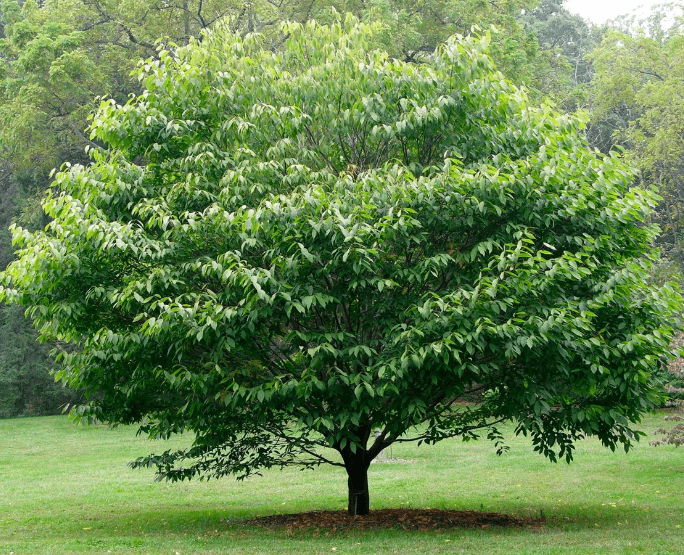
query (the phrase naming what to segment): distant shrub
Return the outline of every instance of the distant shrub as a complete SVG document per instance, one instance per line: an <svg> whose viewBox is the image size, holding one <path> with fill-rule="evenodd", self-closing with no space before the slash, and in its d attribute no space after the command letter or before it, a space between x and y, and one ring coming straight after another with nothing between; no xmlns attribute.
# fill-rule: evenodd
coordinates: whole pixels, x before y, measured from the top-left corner
<svg viewBox="0 0 684 555"><path fill-rule="evenodd" d="M681 422L670 430L663 428L656 430L656 434L661 434L663 437L659 440L652 441L650 444L655 446L664 445L672 445L679 446L684 444L684 358L680 357L670 362L659 377L663 380L664 387L669 397L665 404L666 407L670 407L676 409L678 413L669 415L665 417L666 421ZM684 332L680 332L675 335L675 339L673 343L675 347L680 347L684 346Z"/></svg>

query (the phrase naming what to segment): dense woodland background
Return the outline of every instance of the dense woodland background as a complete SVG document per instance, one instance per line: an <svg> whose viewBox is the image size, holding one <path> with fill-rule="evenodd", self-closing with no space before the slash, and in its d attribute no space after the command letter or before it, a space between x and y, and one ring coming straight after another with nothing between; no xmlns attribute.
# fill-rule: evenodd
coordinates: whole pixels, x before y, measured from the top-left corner
<svg viewBox="0 0 684 555"><path fill-rule="evenodd" d="M39 201L49 186L51 170L65 163L88 163L86 148L106 148L89 139L88 118L104 96L124 104L129 96L141 91L131 72L142 59L154 58L165 47L184 44L226 16L237 33L261 32L269 48L278 49L286 39L278 24L285 20L330 20L333 10L353 13L364 20L380 20L385 26L377 44L399 59L421 63L447 36L496 27L492 52L499 68L516 84L526 86L535 100L553 102L560 110L585 113L587 140L602 153L617 149L640 170L641 186L656 187L663 198L656 216L663 231L659 244L663 257L653 280L680 280L684 257L684 79L684 1L658 5L644 21L626 15L600 27L566 11L563 0L377 0L373 1L273 0L1 0L0 5L0 264L3 268L14 258L8 226L15 221L34 230L47 224ZM0 306L0 418L58 413L64 405L78 400L75 395L52 381L51 345L37 343L37 334L19 307ZM679 364L661 377L673 393L684 385L684 375Z"/></svg>

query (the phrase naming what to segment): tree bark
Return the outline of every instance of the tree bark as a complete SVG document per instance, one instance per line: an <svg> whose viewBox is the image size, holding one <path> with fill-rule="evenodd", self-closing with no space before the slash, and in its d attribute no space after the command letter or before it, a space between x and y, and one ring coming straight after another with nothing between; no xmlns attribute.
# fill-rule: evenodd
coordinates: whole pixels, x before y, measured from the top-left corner
<svg viewBox="0 0 684 555"><path fill-rule="evenodd" d="M370 504L368 484L368 464L366 460L365 452L359 451L355 454L350 454L344 457L345 465L348 476L348 512L350 516L364 515L368 515L370 510Z"/></svg>
<svg viewBox="0 0 684 555"><path fill-rule="evenodd" d="M184 30L185 40L189 42L190 32L190 17L188 4L188 0L184 0L183 5L183 16Z"/></svg>

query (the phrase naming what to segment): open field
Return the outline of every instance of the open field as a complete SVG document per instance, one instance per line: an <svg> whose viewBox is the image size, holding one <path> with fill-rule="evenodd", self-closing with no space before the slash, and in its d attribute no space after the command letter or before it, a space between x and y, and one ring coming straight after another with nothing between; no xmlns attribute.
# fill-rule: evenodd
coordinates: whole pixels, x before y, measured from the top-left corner
<svg viewBox="0 0 684 555"><path fill-rule="evenodd" d="M574 464L551 464L532 452L528 439L511 437L509 453L497 458L490 442L444 442L433 447L398 446L392 456L414 461L409 464L374 464L369 471L372 509L405 506L494 511L521 516L547 516L542 530L492 528L477 530L347 532L330 535L308 531L271 530L246 526L243 519L270 514L346 508L346 478L340 469L322 467L314 472L274 471L240 482L233 480L171 484L153 482L153 471L130 470L126 462L148 452L165 450L169 446L137 437L133 428L77 427L64 417L0 420L0 555L101 553L186 555L215 553L244 554L400 553L559 554L621 553L684 554L684 449L649 447L646 440L629 454L609 452L592 439L579 444ZM640 428L650 434L663 424L661 414L649 417Z"/></svg>

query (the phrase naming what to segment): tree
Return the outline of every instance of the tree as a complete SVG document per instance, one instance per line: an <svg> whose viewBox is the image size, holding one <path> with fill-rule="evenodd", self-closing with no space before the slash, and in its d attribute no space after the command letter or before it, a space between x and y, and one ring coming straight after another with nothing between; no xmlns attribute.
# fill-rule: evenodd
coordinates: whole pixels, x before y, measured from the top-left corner
<svg viewBox="0 0 684 555"><path fill-rule="evenodd" d="M535 84L555 100L567 111L573 111L586 105L586 84L591 81L593 69L586 57L596 44L600 30L591 25L580 16L569 12L563 6L566 0L542 0L535 8L523 16L526 30L538 40L541 53L545 53L549 58L549 71L544 73L540 72L536 75Z"/></svg>
<svg viewBox="0 0 684 555"><path fill-rule="evenodd" d="M124 105L105 101L92 121L91 138L109 145L109 151L92 150L93 165L68 167L58 174L43 207L53 220L39 233L13 227L19 257L2 275L1 299L27 306L43 338L71 344L71 351L61 353L58 377L88 399L71 413L79 419L139 425L142 432L158 439L193 430L192 447L139 458L133 466L156 466L159 477L171 480L249 474L272 466L333 464L347 470L350 514L369 512L367 469L378 452L396 442L436 442L450 437L475 438L484 433L505 451L497 425L515 420L517 433L531 434L535 450L550 458L571 460L575 441L591 434L613 449L640 436L631 426L658 398L649 374L666 359L680 298L668 285L660 289L647 285L650 245L657 230L643 223L656 200L651 193L630 187L633 174L615 156L603 157L585 146L577 120L529 105L524 93L502 77L486 54L489 38L451 38L427 64L413 65L366 48L375 28L351 19L328 26L285 24L288 39L278 53L262 49L258 34L242 37L220 27L186 47L163 52L139 70L144 92ZM471 407L458 401L475 397L480 401Z"/></svg>
<svg viewBox="0 0 684 555"><path fill-rule="evenodd" d="M684 122L681 100L684 96L684 86L681 77L684 67L684 35L681 30L684 19L684 3L670 4L668 13L674 20L670 27L661 25L664 15L661 9L655 9L650 18L631 27L623 26L623 30L611 30L591 55L595 68L593 118L615 122L611 141L626 147L629 160L642 171L640 176L645 186L656 188L664 198L656 213L656 218L664 231L659 243L668 258L684 266L683 236L684 208L684 191L682 184L684 161Z"/></svg>

